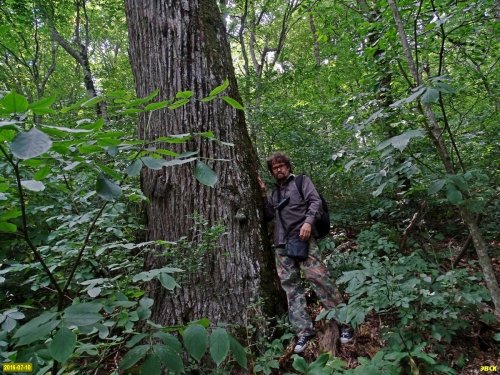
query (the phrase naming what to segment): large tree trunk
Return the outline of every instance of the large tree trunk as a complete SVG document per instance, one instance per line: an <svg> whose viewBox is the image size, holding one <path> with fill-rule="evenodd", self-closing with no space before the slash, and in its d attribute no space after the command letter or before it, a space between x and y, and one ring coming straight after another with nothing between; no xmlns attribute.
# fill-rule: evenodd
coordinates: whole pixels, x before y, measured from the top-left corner
<svg viewBox="0 0 500 375"><path fill-rule="evenodd" d="M202 271L188 274L188 282L174 293L159 287L152 289L151 293L156 302L153 312L153 319L162 324L177 324L207 316L213 322L245 323L247 305L261 297L275 297L269 306L276 303L277 285L270 251L266 250L264 231L260 211L260 197L256 183L258 162L245 126L244 113L231 107L220 99L207 103L195 101L173 111L166 109L153 112L150 119L145 115L139 119L139 135L149 140L166 135L212 131L218 139L236 144L233 148L208 140L198 139L182 147L192 150L199 150L200 157L226 159L231 161L206 162L217 172L218 180L215 189L202 185L193 176L194 164L170 168L160 174L156 171L144 169L142 175L143 191L150 200L147 210L149 239L175 241L184 236L189 236L193 221L192 214L199 213L212 225L221 222L226 228L226 234L220 236L215 247L204 256ZM172 99L178 91L191 90L196 98L206 97L212 89L228 78L230 85L225 94L240 100L222 20L215 0L161 1L125 0L130 44L130 56L138 96L144 97L159 87L160 92L158 100ZM147 267L155 268L163 264L159 258L151 256L146 259ZM246 219L236 219L237 212L245 214Z"/></svg>

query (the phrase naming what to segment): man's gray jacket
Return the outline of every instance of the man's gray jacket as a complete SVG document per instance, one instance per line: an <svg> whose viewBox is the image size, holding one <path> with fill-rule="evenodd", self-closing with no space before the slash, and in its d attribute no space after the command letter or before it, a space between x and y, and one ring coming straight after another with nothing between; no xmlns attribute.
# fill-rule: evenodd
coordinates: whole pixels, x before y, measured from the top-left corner
<svg viewBox="0 0 500 375"><path fill-rule="evenodd" d="M296 176L291 173L284 185L276 184L274 189L267 199L266 203L265 216L266 220L270 220L275 217L275 222L273 240L275 246L284 246L286 242L286 229L283 227L282 222L289 231L289 236L296 233L298 234L303 223L308 223L313 227L315 219L319 217L322 204L321 199L311 180L307 176L303 176L302 189L304 198L303 200L294 180ZM279 189L282 200L290 196L290 201L281 211L281 220L275 207L278 205L278 189Z"/></svg>

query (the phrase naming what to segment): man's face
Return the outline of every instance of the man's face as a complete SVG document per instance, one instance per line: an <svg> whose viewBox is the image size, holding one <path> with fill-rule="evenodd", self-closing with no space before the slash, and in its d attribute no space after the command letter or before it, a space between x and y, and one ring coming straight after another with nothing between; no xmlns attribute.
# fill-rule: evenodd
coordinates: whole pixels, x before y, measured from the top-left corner
<svg viewBox="0 0 500 375"><path fill-rule="evenodd" d="M290 169L286 164L282 162L277 161L272 163L272 173L275 178L278 182L285 182L288 177L290 173Z"/></svg>

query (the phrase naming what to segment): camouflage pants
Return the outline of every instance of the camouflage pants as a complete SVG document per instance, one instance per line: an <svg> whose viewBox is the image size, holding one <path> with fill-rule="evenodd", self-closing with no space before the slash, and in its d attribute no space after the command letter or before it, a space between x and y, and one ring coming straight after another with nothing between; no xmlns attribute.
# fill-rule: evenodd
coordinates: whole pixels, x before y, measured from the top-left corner
<svg viewBox="0 0 500 375"><path fill-rule="evenodd" d="M343 298L336 287L333 281L329 276L328 271L320 259L318 246L315 240L311 239L309 245L309 255L307 259L303 261L297 261L284 255L284 249L280 248L276 248L275 253L276 264L278 275L280 279L282 287L286 293L288 302L289 319L297 334L307 336L314 335L315 331L310 317L306 310L306 300L301 278L301 270L309 283L325 308L330 309L343 302Z"/></svg>

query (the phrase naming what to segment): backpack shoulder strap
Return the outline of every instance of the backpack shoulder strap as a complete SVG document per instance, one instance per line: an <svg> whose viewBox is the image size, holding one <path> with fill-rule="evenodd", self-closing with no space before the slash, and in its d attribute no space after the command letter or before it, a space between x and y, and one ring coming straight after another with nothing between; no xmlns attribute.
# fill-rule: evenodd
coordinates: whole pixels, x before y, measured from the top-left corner
<svg viewBox="0 0 500 375"><path fill-rule="evenodd" d="M302 199L302 200L306 200L304 198L303 187L303 182L304 174L299 174L295 179L295 183L300 195Z"/></svg>

